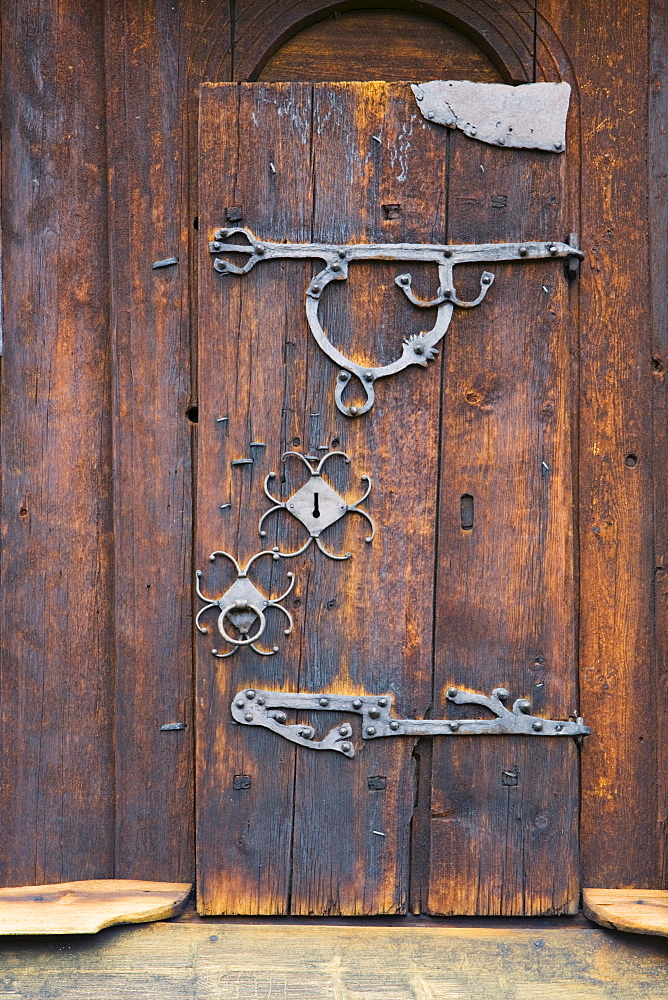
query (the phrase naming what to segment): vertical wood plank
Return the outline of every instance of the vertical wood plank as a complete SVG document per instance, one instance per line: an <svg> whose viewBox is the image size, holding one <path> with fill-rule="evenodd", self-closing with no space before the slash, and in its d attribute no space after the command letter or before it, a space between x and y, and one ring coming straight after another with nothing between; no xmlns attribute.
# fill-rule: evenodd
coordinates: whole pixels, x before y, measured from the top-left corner
<svg viewBox="0 0 668 1000"><path fill-rule="evenodd" d="M110 177L110 228L114 378L115 588L117 669L116 702L117 826L116 830L116 876L190 880L193 866L193 750L191 704L192 613L188 583L191 577L191 427L185 413L190 395L188 248L191 223L188 193L186 132L187 88L187 11L185 3L128 1L106 5L106 59ZM152 271L151 262L175 256L178 265ZM162 723L185 721L186 731L160 732Z"/></svg>
<svg viewBox="0 0 668 1000"><path fill-rule="evenodd" d="M591 32L591 12L585 7L568 9L550 0L540 0L539 11L567 49L580 93L583 122L582 243L587 255L580 285L582 328L580 351L581 376L580 463L580 656L581 710L594 730L583 751L582 796L582 884L594 887L657 886L660 852L657 816L656 682L653 646L653 587L652 386L647 183L648 2L637 3L632 11L620 0L606 6L606 31Z"/></svg>
<svg viewBox="0 0 668 1000"><path fill-rule="evenodd" d="M666 378L668 362L668 302L666 296L668 281L668 173L665 166L668 161L668 131L665 125L668 115L668 8L665 0L653 0L651 7L650 38L649 143L649 175L650 267L653 323L651 362L655 390L653 431L654 465L655 541L654 545L655 605L654 641L656 645L657 739L657 772L659 776L665 774L668 766L668 465L666 457L668 453L668 400ZM665 781L658 780L658 875L662 886L668 885L668 801Z"/></svg>
<svg viewBox="0 0 668 1000"><path fill-rule="evenodd" d="M2 382L2 564L0 586L2 633L1 729L2 741L2 842L0 876L4 885L111 876L113 861L113 630L110 463L106 177L102 27L99 5L45 1L4 4L2 22L3 53L2 68L3 118L2 205L5 348Z"/></svg>
<svg viewBox="0 0 668 1000"><path fill-rule="evenodd" d="M486 301L471 313L454 317L447 346L443 404L434 708L439 716L445 711L445 690L452 685L490 692L496 685L508 688L512 698L529 697L535 714L558 719L577 712L574 624L571 422L573 384L571 354L572 298L559 261L523 263L519 261L495 267L496 282ZM433 913L535 914L573 911L577 906L577 753L572 740L472 739L434 741L432 777L431 870L427 909ZM565 159L544 153L504 152L453 133L449 185L449 241L468 242L563 239L570 226L563 207ZM461 519L462 497L472 497L473 517Z"/></svg>
<svg viewBox="0 0 668 1000"><path fill-rule="evenodd" d="M234 581L234 573L219 560L212 564L208 555L218 548L228 552L243 564L268 544L258 535L258 519L270 507L261 487L268 472L279 471L282 452L303 442L293 433L293 410L304 403L305 325L303 295L312 271L311 262L265 262L243 277L216 275L207 244L233 207L242 209L241 223L268 240L306 241L310 238L312 203L311 154L311 85L281 84L264 86L226 85L202 87L200 139L200 300L197 566L203 570L202 592L219 595ZM275 639L279 652L265 658L246 648L224 661L211 656L211 648L226 647L217 632L197 638L198 676L198 810L199 908L202 913L286 913L289 906L295 746L268 731L238 726L229 715L232 696L241 688L298 690L302 646L300 608L310 584L301 564L264 557L252 568L251 579L268 595L278 595L287 588L287 571L296 573L295 590L285 605L297 615L296 632L286 637L277 611L261 644L270 650ZM250 787L235 787L235 775L250 778ZM243 458L253 458L253 464L231 465ZM215 630L215 615L203 621Z"/></svg>
<svg viewBox="0 0 668 1000"><path fill-rule="evenodd" d="M438 451L440 360L378 382L373 410L356 420L336 411L333 396L337 370L311 340L303 427L312 411L321 413L310 425L309 448L335 443L351 457L349 495L359 495L359 474L370 475L373 488L367 504L379 529L372 545L364 546L360 525L346 524L345 546L353 558L338 564L312 554L308 599L302 607L305 651L299 680L302 690L395 695L395 712L402 717L423 717L431 702L432 602ZM430 128L420 114L408 85L373 84L316 84L314 108L314 240L326 242L442 242L445 226L445 131ZM410 826L415 798L416 765L410 739L362 741L355 726L356 758L351 760L328 754L297 753L292 911L299 914L360 914L405 912L408 906ZM330 287L322 308L326 330L344 353L361 363L384 364L400 356L403 339L433 325L435 313L423 314L408 303L393 280L408 269L426 299L437 293L437 268L376 262L350 265L348 282ZM380 792L369 785L370 777L386 777L386 788ZM315 722L321 730L334 721L321 715Z"/></svg>

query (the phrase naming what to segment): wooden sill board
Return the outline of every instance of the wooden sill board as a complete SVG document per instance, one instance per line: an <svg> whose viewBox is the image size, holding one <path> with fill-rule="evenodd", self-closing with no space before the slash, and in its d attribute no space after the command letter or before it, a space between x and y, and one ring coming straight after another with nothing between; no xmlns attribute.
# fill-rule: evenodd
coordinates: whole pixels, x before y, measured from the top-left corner
<svg viewBox="0 0 668 1000"><path fill-rule="evenodd" d="M183 908L191 888L189 883L170 883L135 880L100 879L53 884L0 889L0 935L91 934L117 923L136 923L166 919L176 915Z"/></svg>
<svg viewBox="0 0 668 1000"><path fill-rule="evenodd" d="M147 996L170 1000L398 1000L621 1000L668 1000L668 940L616 933L597 927L570 926L568 921L541 927L539 921L512 920L482 928L460 920L457 926L401 926L271 923L196 918L185 922L154 923L136 927L111 927L95 937L67 937L59 939L13 938L0 942L0 995L35 1000L145 1000Z"/></svg>
<svg viewBox="0 0 668 1000"><path fill-rule="evenodd" d="M606 927L630 932L654 935L668 936L668 890L626 889L583 889L583 909L588 918Z"/></svg>

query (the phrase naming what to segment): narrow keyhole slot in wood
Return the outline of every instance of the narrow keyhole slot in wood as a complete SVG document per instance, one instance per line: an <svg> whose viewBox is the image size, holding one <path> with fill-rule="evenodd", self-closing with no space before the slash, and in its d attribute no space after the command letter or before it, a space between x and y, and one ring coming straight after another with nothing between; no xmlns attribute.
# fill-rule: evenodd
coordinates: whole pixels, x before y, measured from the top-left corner
<svg viewBox="0 0 668 1000"><path fill-rule="evenodd" d="M312 514L313 518L319 518L321 513L319 507L319 495L316 491L313 496L314 504Z"/></svg>
<svg viewBox="0 0 668 1000"><path fill-rule="evenodd" d="M463 494L460 499L460 521L462 530L472 530L474 523L474 499L472 495L468 494Z"/></svg>

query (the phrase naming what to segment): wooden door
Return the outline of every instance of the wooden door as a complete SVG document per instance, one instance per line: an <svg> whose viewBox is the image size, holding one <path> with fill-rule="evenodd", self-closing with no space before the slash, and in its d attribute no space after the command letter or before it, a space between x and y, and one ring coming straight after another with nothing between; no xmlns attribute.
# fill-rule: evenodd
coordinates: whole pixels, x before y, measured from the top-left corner
<svg viewBox="0 0 668 1000"><path fill-rule="evenodd" d="M401 719L481 717L479 706L452 706L445 695L451 687L489 694L497 686L531 702L533 714L554 720L578 715L574 645L572 434L574 295L558 259L494 264L495 283L482 306L457 311L434 359L377 382L375 405L360 417L343 414L334 403L339 368L319 348L307 325L303 303L321 262L301 259L260 260L245 275L215 272L214 258L245 264L243 255L211 255L209 244L220 227L244 227L266 242L445 244L561 240L575 228L566 156L489 147L425 121L408 84L291 84L204 85L200 111L199 399L196 556L202 594L220 600L256 552L248 578L266 600L284 594L294 573L294 587L282 603L295 622L291 632L284 612L267 607L267 628L256 647L225 644L215 617L238 597L236 590L201 615L197 646L199 905L201 913L256 914L496 913L533 914L573 912L577 905L578 752L574 740L501 736L363 738L352 718L355 757L296 744L265 728L235 722L229 705L243 691L386 696ZM325 328L341 352L367 366L387 364L400 354L403 340L433 326L435 310L418 311L394 282L409 269L417 296L432 300L438 292L438 269L426 263L351 262L347 280L326 287L320 305ZM286 505L259 521L272 505L264 486L282 505L311 477L306 466L333 452L319 480L351 506L370 487L362 505L377 530L352 511L324 530L319 540L335 559L314 544L290 559L310 536ZM352 721L346 713L287 711L287 721L324 732ZM460 297L474 299L482 268L455 268ZM226 635L247 640L256 633L256 624L225 622ZM361 405L360 390L346 389L345 405Z"/></svg>

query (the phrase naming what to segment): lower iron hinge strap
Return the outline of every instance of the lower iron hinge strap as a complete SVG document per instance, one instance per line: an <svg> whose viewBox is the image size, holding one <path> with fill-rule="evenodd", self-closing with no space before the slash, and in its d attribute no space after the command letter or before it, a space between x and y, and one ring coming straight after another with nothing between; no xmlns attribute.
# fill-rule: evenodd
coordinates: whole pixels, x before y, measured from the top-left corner
<svg viewBox="0 0 668 1000"><path fill-rule="evenodd" d="M355 751L351 738L354 732L348 722L331 729L321 740L315 740L315 730L311 725L287 723L286 710L321 711L354 713L362 717L362 736L366 739L396 736L432 736L505 735L582 737L590 732L581 719L562 721L541 718L530 714L531 704L524 699L517 699L510 710L505 704L509 698L509 692L503 688L495 688L489 696L452 687L446 693L447 700L458 705L473 704L482 706L491 711L494 718L449 720L415 719L397 719L392 716L392 696L314 694L246 689L237 693L231 707L233 718L240 724L267 728L292 742L313 749L337 751L353 758Z"/></svg>

